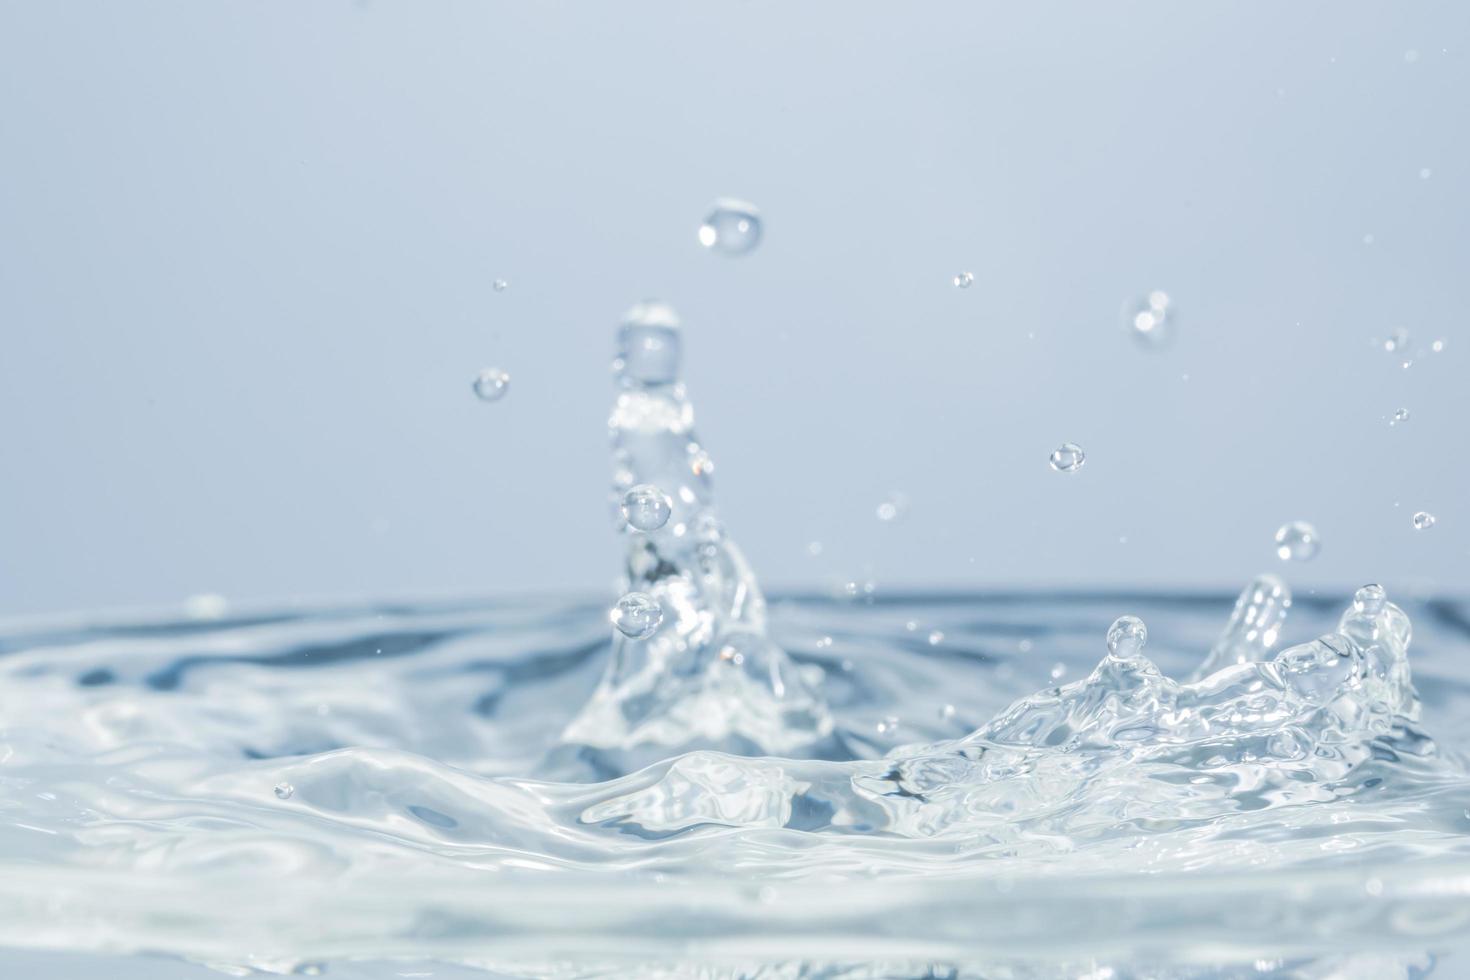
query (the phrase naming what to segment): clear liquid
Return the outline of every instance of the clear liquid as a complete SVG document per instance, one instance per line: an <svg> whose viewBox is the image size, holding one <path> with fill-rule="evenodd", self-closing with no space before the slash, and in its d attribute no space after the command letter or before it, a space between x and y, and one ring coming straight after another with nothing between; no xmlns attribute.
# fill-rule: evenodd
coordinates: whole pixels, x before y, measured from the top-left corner
<svg viewBox="0 0 1470 980"><path fill-rule="evenodd" d="M954 976L1149 975L1417 975L1463 943L1470 913L1470 785L1460 752L1470 732L1470 606L1448 601L1393 601L1376 587L1336 600L1296 597L1273 575L1251 582L1232 608L1228 597L1088 594L791 596L769 605L713 504L712 457L697 439L679 368L682 338L672 310L644 303L621 329L612 416L614 522L625 539L627 588L657 606L654 628L613 632L607 603L559 599L366 606L138 620L97 618L10 625L0 636L0 945L100 954L159 953L232 971L390 976L425 965L437 977L483 968L516 975L730 975ZM630 488L646 485L668 499L667 519L632 528L620 510ZM1411 615L1424 635L1414 645L1419 698L1410 675Z"/></svg>

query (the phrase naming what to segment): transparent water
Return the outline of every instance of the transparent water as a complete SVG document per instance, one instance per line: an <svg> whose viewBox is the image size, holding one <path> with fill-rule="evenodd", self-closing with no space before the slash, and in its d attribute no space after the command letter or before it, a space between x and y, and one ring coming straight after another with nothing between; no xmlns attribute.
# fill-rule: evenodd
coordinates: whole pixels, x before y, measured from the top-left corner
<svg viewBox="0 0 1470 980"><path fill-rule="evenodd" d="M1298 596L1271 574L1230 595L1039 594L786 596L769 603L712 503L713 457L698 440L680 375L679 319L664 305L637 306L618 333L610 512L625 541L628 603L547 597L233 611L216 601L160 617L94 616L10 623L0 635L0 943L6 976L48 969L158 977L257 972L367 976L1278 976L1419 976L1457 960L1470 920L1470 783L1461 749L1470 743L1470 604L1363 588L1354 596Z"/></svg>

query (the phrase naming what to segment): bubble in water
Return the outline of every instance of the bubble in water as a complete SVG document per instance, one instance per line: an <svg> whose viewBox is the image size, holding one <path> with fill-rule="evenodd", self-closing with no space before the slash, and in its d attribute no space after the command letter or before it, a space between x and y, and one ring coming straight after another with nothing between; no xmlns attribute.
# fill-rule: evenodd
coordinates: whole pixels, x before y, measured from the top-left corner
<svg viewBox="0 0 1470 980"><path fill-rule="evenodd" d="M1282 561L1305 561L1313 559L1320 551L1320 539L1314 525L1304 521L1294 521L1281 526L1275 534L1276 553Z"/></svg>
<svg viewBox="0 0 1470 980"><path fill-rule="evenodd" d="M621 633L633 639L644 639L656 632L663 620L663 611L658 602L646 593L638 592L630 592L621 597L610 612L610 620Z"/></svg>
<svg viewBox="0 0 1470 980"><path fill-rule="evenodd" d="M497 278L493 281L492 286L495 292L502 292L506 290L509 284L507 280Z"/></svg>
<svg viewBox="0 0 1470 980"><path fill-rule="evenodd" d="M1433 526L1436 522L1436 517L1432 514L1425 511L1418 511L1412 517L1412 525L1417 530L1424 530Z"/></svg>
<svg viewBox="0 0 1470 980"><path fill-rule="evenodd" d="M1136 341L1145 347L1156 348L1164 346L1172 337L1172 301L1168 294L1161 290L1153 290L1142 300L1129 308L1126 317L1126 324Z"/></svg>
<svg viewBox="0 0 1470 980"><path fill-rule="evenodd" d="M1081 447L1073 443L1064 443L1063 445L1051 453L1049 459L1049 464L1054 471L1069 473L1075 472L1083 466L1086 458L1085 454Z"/></svg>
<svg viewBox="0 0 1470 980"><path fill-rule="evenodd" d="M629 489L622 498L621 511L628 524L637 531L650 532L662 528L669 520L671 513L671 499L657 487L650 484L640 484Z"/></svg>
<svg viewBox="0 0 1470 980"><path fill-rule="evenodd" d="M968 271L963 271L953 277L953 285L962 289L969 288L974 282L974 275Z"/></svg>
<svg viewBox="0 0 1470 980"><path fill-rule="evenodd" d="M1391 427L1407 421L1410 417L1409 411L1405 408L1398 408L1392 415L1389 423Z"/></svg>
<svg viewBox="0 0 1470 980"><path fill-rule="evenodd" d="M759 244L762 233L761 219L755 206L746 202L730 198L723 198L716 201L698 231L698 240L704 247L732 256L742 255L751 251Z"/></svg>
<svg viewBox="0 0 1470 980"><path fill-rule="evenodd" d="M294 788L289 782L281 782L274 787L274 793L277 798L283 800L290 799L294 793Z"/></svg>
<svg viewBox="0 0 1470 980"><path fill-rule="evenodd" d="M633 306L624 316L617 340L617 352L612 365L620 382L630 388L670 384L678 380L681 356L681 334L679 317L672 307L662 301L646 300Z"/></svg>
<svg viewBox="0 0 1470 980"><path fill-rule="evenodd" d="M1390 353L1407 351L1411 338L1408 330L1402 326L1398 326L1391 329L1388 335L1383 342L1383 349Z"/></svg>
<svg viewBox="0 0 1470 980"><path fill-rule="evenodd" d="M479 373L473 384L473 389L477 397L483 401L490 402L496 401L503 397L507 391L510 380L509 374L499 368L487 368Z"/></svg>
<svg viewBox="0 0 1470 980"><path fill-rule="evenodd" d="M1147 641L1147 628L1142 620L1133 616L1125 615L1116 619L1109 629L1107 635L1107 643L1110 657L1121 660L1130 660L1139 656Z"/></svg>

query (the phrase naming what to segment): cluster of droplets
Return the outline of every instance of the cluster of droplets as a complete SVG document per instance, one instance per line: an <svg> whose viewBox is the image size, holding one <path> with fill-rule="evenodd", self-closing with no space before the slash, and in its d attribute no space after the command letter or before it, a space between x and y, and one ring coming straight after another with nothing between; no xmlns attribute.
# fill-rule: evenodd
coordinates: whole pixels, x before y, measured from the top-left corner
<svg viewBox="0 0 1470 980"><path fill-rule="evenodd" d="M1172 301L1168 294L1161 290L1152 290L1144 299L1130 310L1127 319L1127 325L1133 337L1143 346L1153 348L1165 346L1172 338Z"/></svg>

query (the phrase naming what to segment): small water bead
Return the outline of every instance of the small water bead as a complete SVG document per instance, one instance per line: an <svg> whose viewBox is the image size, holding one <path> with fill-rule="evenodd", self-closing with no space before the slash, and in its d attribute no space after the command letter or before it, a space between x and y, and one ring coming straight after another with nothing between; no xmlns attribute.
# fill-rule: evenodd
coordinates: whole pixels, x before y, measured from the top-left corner
<svg viewBox="0 0 1470 980"><path fill-rule="evenodd" d="M503 292L508 288L509 282L503 279L495 279L492 284L492 288L497 292Z"/></svg>
<svg viewBox="0 0 1470 980"><path fill-rule="evenodd" d="M509 374L499 368L487 368L479 373L473 384L473 390L479 399L486 402L493 402L498 400L506 394L510 380Z"/></svg>
<svg viewBox="0 0 1470 980"><path fill-rule="evenodd" d="M908 508L908 499L906 495L900 492L892 492L877 507L875 512L878 519L886 523L895 521L906 513Z"/></svg>
<svg viewBox="0 0 1470 980"><path fill-rule="evenodd" d="M1107 635L1107 644L1110 657L1121 660L1130 660L1140 656L1147 642L1147 627L1140 618L1126 615L1116 619L1109 629Z"/></svg>
<svg viewBox="0 0 1470 980"><path fill-rule="evenodd" d="M1390 426L1395 426L1401 423L1408 421L1410 417L1409 411L1405 408L1399 408L1392 415L1389 422Z"/></svg>
<svg viewBox="0 0 1470 980"><path fill-rule="evenodd" d="M698 231L698 240L704 247L731 256L743 255L753 250L761 241L762 225L757 208L750 203L731 198L723 198L716 201Z"/></svg>
<svg viewBox="0 0 1470 980"><path fill-rule="evenodd" d="M1072 473L1080 469L1085 462L1086 456L1081 447L1073 443L1065 443L1050 454L1049 464L1052 469L1059 472Z"/></svg>
<svg viewBox="0 0 1470 980"><path fill-rule="evenodd" d="M953 277L953 285L958 288L965 289L969 288L973 284L975 276L970 272L964 271Z"/></svg>
<svg viewBox="0 0 1470 980"><path fill-rule="evenodd" d="M1066 674L1066 665L1059 662L1052 666L1049 675L1052 680L1059 680Z"/></svg>
<svg viewBox="0 0 1470 980"><path fill-rule="evenodd" d="M610 620L621 633L632 639L644 639L654 634L663 622L663 611L660 605L653 597L641 592L630 592L621 597L610 612Z"/></svg>
<svg viewBox="0 0 1470 980"><path fill-rule="evenodd" d="M294 793L294 788L289 782L281 782L274 787L274 794L278 799L285 800L290 799Z"/></svg>
<svg viewBox="0 0 1470 980"><path fill-rule="evenodd" d="M941 630L932 630L928 636L928 643L932 646L936 646L940 644L944 641L945 635Z"/></svg>
<svg viewBox="0 0 1470 980"><path fill-rule="evenodd" d="M1376 616L1382 609L1386 601L1386 592L1380 585L1370 584L1364 586L1356 591L1353 598L1353 603L1355 611L1363 615Z"/></svg>
<svg viewBox="0 0 1470 980"><path fill-rule="evenodd" d="M895 716L887 716L879 721L876 727L879 734L894 737L897 733L898 728L900 724L900 719Z"/></svg>
<svg viewBox="0 0 1470 980"><path fill-rule="evenodd" d="M638 531L648 533L666 526L672 512L672 503L670 498L657 487L650 484L641 484L633 487L624 494L621 504L621 511L629 526Z"/></svg>
<svg viewBox="0 0 1470 980"><path fill-rule="evenodd" d="M1384 351L1391 353L1406 351L1412 338L1406 328L1400 326L1392 328L1382 344Z"/></svg>
<svg viewBox="0 0 1470 980"><path fill-rule="evenodd" d="M1412 517L1412 525L1417 530L1425 530L1433 526L1436 522L1436 517L1431 513L1424 511L1418 511Z"/></svg>
<svg viewBox="0 0 1470 980"><path fill-rule="evenodd" d="M1435 353L1442 353L1445 347L1445 341L1442 339L1437 339L1431 343L1431 351Z"/></svg>
<svg viewBox="0 0 1470 980"><path fill-rule="evenodd" d="M1283 561L1307 561L1313 559L1320 552L1320 539L1314 525L1304 521L1293 521L1280 527L1274 536L1277 556Z"/></svg>

